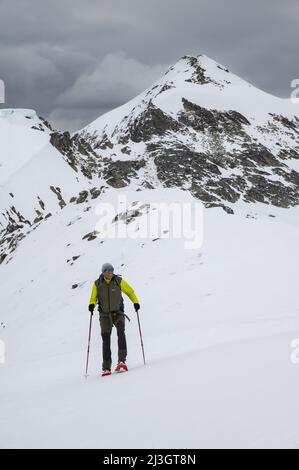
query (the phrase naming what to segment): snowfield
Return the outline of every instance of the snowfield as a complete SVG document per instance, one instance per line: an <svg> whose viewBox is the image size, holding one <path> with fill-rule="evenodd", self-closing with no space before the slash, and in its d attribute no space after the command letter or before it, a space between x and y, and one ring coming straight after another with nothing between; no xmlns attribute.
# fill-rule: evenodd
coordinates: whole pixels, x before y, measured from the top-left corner
<svg viewBox="0 0 299 470"><path fill-rule="evenodd" d="M0 338L6 343L6 362L0 365L0 448L158 448L299 447L298 428L299 411L298 404L299 365L291 362L291 341L299 336L298 264L299 208L285 210L261 205L236 204L236 215L228 215L221 209L204 210L204 241L201 249L185 250L183 241L164 239L86 240L81 237L95 229L97 218L95 209L100 200L66 206L23 239L11 263L1 265L0 276L1 301ZM143 365L136 315L129 300L125 298L126 312L132 320L126 325L128 346L128 373L103 378L99 376L101 360L101 341L97 313L93 318L92 338L89 376L86 381L84 376L89 318L88 306L91 287L104 261L114 262L116 273L120 273L133 286L141 304L140 316L147 363ZM153 197L161 200L183 202L190 201L191 196L180 190L156 189L135 194L135 200ZM112 190L104 195L103 201L112 200L122 190ZM113 331L113 358L116 363L116 331Z"/></svg>
<svg viewBox="0 0 299 470"><path fill-rule="evenodd" d="M299 249L298 162L298 106L259 90L205 56L185 56L149 89L121 107L102 116L73 136L56 132L32 110L0 109L0 120L0 448L102 448L106 449L247 448L299 448L298 422L299 356L299 306L298 283ZM104 262L110 262L135 290L141 305L140 315L146 358L144 366L136 315L129 299L125 298L126 313L132 320L126 323L129 373L101 378L100 374L102 361L100 329L97 312L93 317L89 378L84 379L89 320L88 306L92 287ZM185 238L171 239L163 230L144 239L137 236L154 210L148 203L160 202L192 205L200 200L223 206L203 210L203 222L195 227L195 235L204 242L188 250ZM240 112L247 118L234 117L235 130L226 133L222 149L230 158L221 162L205 140L222 117L224 131L231 120L215 112L208 120L205 115L208 110ZM134 237L118 238L104 237L104 228L99 226L99 210L124 196L129 200L129 213L110 214L106 230L128 227ZM185 124L178 123L187 99L206 110L184 111ZM117 359L117 337L113 330L113 367ZM233 150L243 152L245 161L235 160ZM1 357L1 347L5 343L5 358ZM248 203L244 200L266 202Z"/></svg>

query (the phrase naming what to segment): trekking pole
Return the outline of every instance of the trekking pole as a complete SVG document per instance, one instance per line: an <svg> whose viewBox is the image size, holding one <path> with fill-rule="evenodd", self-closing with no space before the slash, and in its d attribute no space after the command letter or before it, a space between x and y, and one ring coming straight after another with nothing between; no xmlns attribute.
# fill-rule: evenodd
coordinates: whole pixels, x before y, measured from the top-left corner
<svg viewBox="0 0 299 470"><path fill-rule="evenodd" d="M93 314L91 311L90 318L89 330L88 341L87 356L86 365L85 378L87 381L88 373L87 375L88 369L89 358L90 344L91 335L92 319Z"/></svg>
<svg viewBox="0 0 299 470"><path fill-rule="evenodd" d="M139 315L138 311L136 311L137 315L139 330L141 343L142 351L143 355L144 365L146 364L144 352L144 349L142 336L140 322Z"/></svg>

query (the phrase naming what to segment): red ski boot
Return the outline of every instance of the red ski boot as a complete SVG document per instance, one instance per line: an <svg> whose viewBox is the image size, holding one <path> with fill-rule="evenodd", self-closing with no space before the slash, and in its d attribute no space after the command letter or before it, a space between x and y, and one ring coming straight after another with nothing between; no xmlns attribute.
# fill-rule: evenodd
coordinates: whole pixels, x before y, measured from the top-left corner
<svg viewBox="0 0 299 470"><path fill-rule="evenodd" d="M124 363L126 362L119 362L116 367L115 370L115 372L120 373L118 372L123 372L128 371L128 368L126 364Z"/></svg>
<svg viewBox="0 0 299 470"><path fill-rule="evenodd" d="M111 371L109 370L103 370L101 375L102 377L106 376L111 375Z"/></svg>

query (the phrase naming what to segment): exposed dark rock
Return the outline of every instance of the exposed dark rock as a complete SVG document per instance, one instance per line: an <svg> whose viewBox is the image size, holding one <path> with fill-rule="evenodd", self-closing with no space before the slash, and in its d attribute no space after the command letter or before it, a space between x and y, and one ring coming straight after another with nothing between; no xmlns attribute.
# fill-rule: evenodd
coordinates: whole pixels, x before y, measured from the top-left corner
<svg viewBox="0 0 299 470"><path fill-rule="evenodd" d="M216 181L218 182L213 183L214 188L213 193L217 195L222 199L229 202L234 203L240 198L240 196L235 190L233 186L233 179L231 178L223 178ZM211 187L211 182L209 185L209 190Z"/></svg>
<svg viewBox="0 0 299 470"><path fill-rule="evenodd" d="M207 155L190 151L188 148L181 145L166 150L164 154L158 156L154 159L157 169L157 173L159 180L163 182L167 187L176 186L184 186L189 177L192 179L189 181L197 184L204 176L220 175L221 173L217 165L211 162L207 156Z"/></svg>
<svg viewBox="0 0 299 470"><path fill-rule="evenodd" d="M67 258L67 263L71 263L69 264L72 265L74 264L74 260L75 261L82 255L75 255L77 256L72 256L72 258L68 259Z"/></svg>
<svg viewBox="0 0 299 470"><path fill-rule="evenodd" d="M53 129L51 125L47 120L40 116L39 115L39 119L42 121L43 125L51 131L53 131Z"/></svg>
<svg viewBox="0 0 299 470"><path fill-rule="evenodd" d="M299 187L296 188L284 185L284 184L278 181L267 180L264 176L254 175L247 178L252 183L252 187L246 191L245 195L244 200L248 202L254 202L258 201L267 204L271 204L275 206L286 208L298 204L299 192Z"/></svg>
<svg viewBox="0 0 299 470"><path fill-rule="evenodd" d="M247 159L252 160L259 166L276 166L278 167L282 165L279 160L266 148L260 145L252 144L250 145L246 144L242 147L245 147L242 153L243 159Z"/></svg>
<svg viewBox="0 0 299 470"><path fill-rule="evenodd" d="M71 136L69 132L60 133L58 132L53 132L50 136L50 143L64 156L71 167L77 172L79 167L82 172L87 178L91 178L93 173L97 170L96 154L90 142L86 139L86 135L82 134L84 137L78 134ZM94 142L90 136L92 144Z"/></svg>
<svg viewBox="0 0 299 470"><path fill-rule="evenodd" d="M291 158L299 160L299 147L297 151L293 149L286 148L280 150L278 156L279 159L287 160Z"/></svg>
<svg viewBox="0 0 299 470"><path fill-rule="evenodd" d="M155 106L151 102L147 107L145 111L138 116L129 126L129 131L131 139L134 142L148 141L154 136L162 136L166 133L171 131L176 132L179 130L180 126L177 121L166 114L161 110Z"/></svg>
<svg viewBox="0 0 299 470"><path fill-rule="evenodd" d="M88 196L88 191L84 190L80 192L78 198L77 196L76 203L79 204L83 203L87 200Z"/></svg>
<svg viewBox="0 0 299 470"><path fill-rule="evenodd" d="M145 161L141 160L113 161L112 160L106 164L103 174L108 184L113 187L118 188L127 186L132 178L137 176L137 172L143 167L145 166Z"/></svg>
<svg viewBox="0 0 299 470"><path fill-rule="evenodd" d="M106 133L104 133L101 139L97 141L94 147L96 149L102 149L104 150L108 148L112 149L113 148L113 144L108 138Z"/></svg>
<svg viewBox="0 0 299 470"><path fill-rule="evenodd" d="M43 220L43 216L41 215L37 217L33 220L33 224L37 224Z"/></svg>
<svg viewBox="0 0 299 470"><path fill-rule="evenodd" d="M182 100L184 111L179 114L179 121L184 124L191 127L196 131L204 132L207 130L214 132L227 132L230 136L234 135L245 136L245 132L242 126L245 125L250 125L250 122L241 114L233 110L222 112L215 110L209 110L193 103L183 98Z"/></svg>
<svg viewBox="0 0 299 470"><path fill-rule="evenodd" d="M95 230L95 231L87 233L87 234L82 237L82 241L83 240L91 241L94 240L98 237L99 233L99 232Z"/></svg>
<svg viewBox="0 0 299 470"><path fill-rule="evenodd" d="M298 122L291 120L286 117L282 115L278 115L274 113L269 113L269 115L271 115L273 117L274 121L277 121L281 123L285 127L295 131L295 132L299 133L298 126Z"/></svg>
<svg viewBox="0 0 299 470"><path fill-rule="evenodd" d="M192 68L193 69L193 73L191 78L186 80L188 82L196 83L197 84L201 84L201 85L213 82L216 83L212 79L205 74L206 70L198 63L198 59L196 57L192 57L184 56L183 59L187 59L187 60Z"/></svg>
<svg viewBox="0 0 299 470"><path fill-rule="evenodd" d="M103 186L99 189L95 187L90 190L91 198L94 199L98 198L101 194L103 191Z"/></svg>
<svg viewBox="0 0 299 470"><path fill-rule="evenodd" d="M46 131L45 130L42 125L43 124L38 124L38 126L31 126L31 129L37 130L42 132Z"/></svg>
<svg viewBox="0 0 299 470"><path fill-rule="evenodd" d="M69 132L59 133L60 132L55 132L51 134L50 139L50 143L60 152L67 157L67 160L70 166L76 171L77 171L77 164L75 156L72 153L72 140Z"/></svg>
<svg viewBox="0 0 299 470"><path fill-rule="evenodd" d="M170 89L174 88L174 86L169 83L165 83L158 93L157 96L162 93Z"/></svg>
<svg viewBox="0 0 299 470"><path fill-rule="evenodd" d="M43 211L45 209L45 205L43 201L38 197L38 201L40 205L40 206L42 209Z"/></svg>
<svg viewBox="0 0 299 470"><path fill-rule="evenodd" d="M0 257L0 263L1 265L6 258L7 256L7 254L3 253L5 254L1 254Z"/></svg>
<svg viewBox="0 0 299 470"><path fill-rule="evenodd" d="M63 209L66 205L66 204L63 198L62 199L61 190L59 187L56 187L50 186L50 188L56 195L58 199L60 208Z"/></svg>
<svg viewBox="0 0 299 470"><path fill-rule="evenodd" d="M130 147L126 146L127 147L122 147L121 150L122 153L129 155L131 154L131 150Z"/></svg>
<svg viewBox="0 0 299 470"><path fill-rule="evenodd" d="M288 166L284 168L276 168L272 171L276 174L280 176L287 182L292 183L298 187L299 190L299 174L297 171L293 170L289 170Z"/></svg>
<svg viewBox="0 0 299 470"><path fill-rule="evenodd" d="M118 214L113 218L112 223L114 223L119 221L123 221L127 224L131 223L131 222L136 220L136 218L141 216L143 214L148 212L150 208L150 204L142 204L139 208L129 209L123 212Z"/></svg>

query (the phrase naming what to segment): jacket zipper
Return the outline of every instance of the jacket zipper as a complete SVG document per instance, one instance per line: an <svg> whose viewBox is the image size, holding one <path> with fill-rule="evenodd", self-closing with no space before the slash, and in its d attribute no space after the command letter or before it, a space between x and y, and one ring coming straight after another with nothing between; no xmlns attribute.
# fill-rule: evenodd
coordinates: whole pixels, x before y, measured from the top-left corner
<svg viewBox="0 0 299 470"><path fill-rule="evenodd" d="M110 286L111 280L110 282L107 287L108 287L108 299L109 313L111 311L110 304Z"/></svg>

